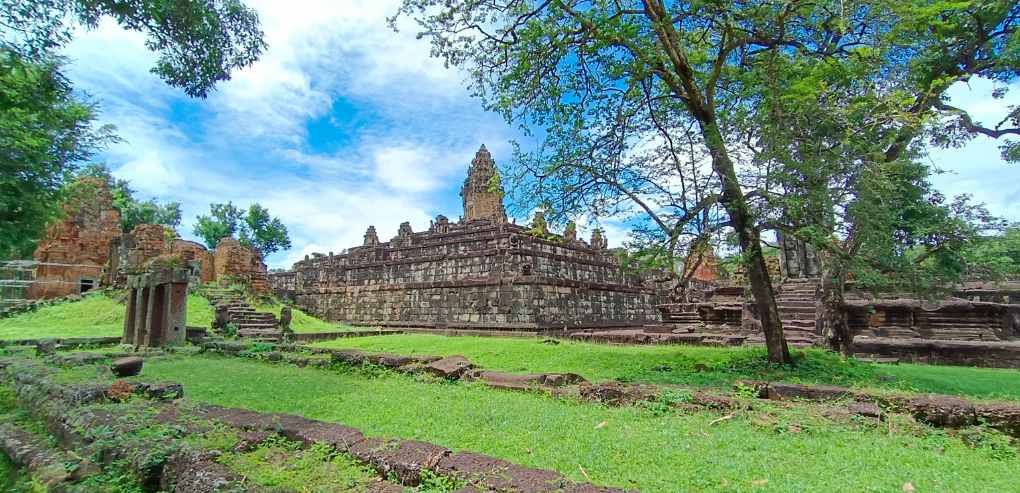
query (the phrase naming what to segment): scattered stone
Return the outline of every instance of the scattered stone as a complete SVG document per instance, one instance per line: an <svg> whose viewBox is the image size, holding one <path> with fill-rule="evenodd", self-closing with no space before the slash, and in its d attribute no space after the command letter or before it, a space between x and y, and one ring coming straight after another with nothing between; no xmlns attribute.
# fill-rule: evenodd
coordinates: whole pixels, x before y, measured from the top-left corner
<svg viewBox="0 0 1020 493"><path fill-rule="evenodd" d="M555 339L547 338L540 342L543 344L553 345L557 345L560 344L560 341Z"/></svg>
<svg viewBox="0 0 1020 493"><path fill-rule="evenodd" d="M332 350L330 353L332 361L353 366L360 366L365 362L366 356L363 352L355 350Z"/></svg>
<svg viewBox="0 0 1020 493"><path fill-rule="evenodd" d="M883 419L883 414L881 408L877 405L873 403L861 402L854 402L849 405L848 409L851 414L864 417L878 419Z"/></svg>
<svg viewBox="0 0 1020 493"><path fill-rule="evenodd" d="M159 484L162 490L180 493L191 493L226 492L235 493L252 491L241 484L241 478L225 466L216 462L214 454L206 454L184 451L171 457L163 468L162 478Z"/></svg>
<svg viewBox="0 0 1020 493"><path fill-rule="evenodd" d="M457 379L474 366L468 359L463 356L458 355L454 355L430 363L425 366L424 370L441 377L449 379Z"/></svg>
<svg viewBox="0 0 1020 493"><path fill-rule="evenodd" d="M118 358L111 363L110 370L118 377L125 377L137 375L140 373L143 365L143 359L136 356L132 356L130 357Z"/></svg>

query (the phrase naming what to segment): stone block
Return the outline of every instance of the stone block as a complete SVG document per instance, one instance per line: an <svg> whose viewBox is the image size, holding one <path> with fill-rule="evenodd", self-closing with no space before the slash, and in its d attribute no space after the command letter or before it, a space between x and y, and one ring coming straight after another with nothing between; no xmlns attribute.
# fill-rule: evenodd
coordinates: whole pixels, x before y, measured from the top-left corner
<svg viewBox="0 0 1020 493"><path fill-rule="evenodd" d="M137 375L140 373L143 366L143 360L141 357L133 356L118 358L111 362L110 368L114 375L118 377L125 377Z"/></svg>

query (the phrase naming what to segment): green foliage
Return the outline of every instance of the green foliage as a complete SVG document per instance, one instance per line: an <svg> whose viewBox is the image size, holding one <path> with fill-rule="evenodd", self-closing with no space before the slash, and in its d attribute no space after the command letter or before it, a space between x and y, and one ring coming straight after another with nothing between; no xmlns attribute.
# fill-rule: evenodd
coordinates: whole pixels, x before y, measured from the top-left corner
<svg viewBox="0 0 1020 493"><path fill-rule="evenodd" d="M34 311L0 319L0 339L13 339L120 336L123 332L125 311L123 300L124 292L105 291L86 294L80 302L62 302L40 308ZM189 294L187 304L187 325L209 327L215 316L213 309L207 300L199 295Z"/></svg>
<svg viewBox="0 0 1020 493"><path fill-rule="evenodd" d="M122 28L147 34L146 46L159 55L152 71L172 86L181 88L190 96L205 97L217 82L228 80L232 71L249 66L256 61L266 47L257 14L238 0L126 0L1 0L0 5L1 43L25 56L38 57L59 49L72 39L76 26L95 29L103 18L112 17Z"/></svg>
<svg viewBox="0 0 1020 493"><path fill-rule="evenodd" d="M1020 276L1020 225L1014 225L1004 231L1001 235L977 237L966 253L966 262L970 269L970 274L985 279L997 279Z"/></svg>
<svg viewBox="0 0 1020 493"><path fill-rule="evenodd" d="M247 211L243 211L229 202L225 204L215 203L210 205L210 214L198 216L193 233L201 238L209 248L215 248L221 239L236 235L242 244L253 247L265 256L282 249L289 249L291 245L287 229L280 219L271 217L268 210L257 203L251 204Z"/></svg>
<svg viewBox="0 0 1020 493"><path fill-rule="evenodd" d="M54 219L60 212L56 205L63 182L79 164L87 160L105 145L114 140L110 126L94 126L96 115L95 105L74 95L72 87L60 73L62 61L52 57L34 61L27 60L0 45L0 171L0 258L22 258L30 256L48 221Z"/></svg>
<svg viewBox="0 0 1020 493"><path fill-rule="evenodd" d="M271 254L282 249L289 249L291 245L287 229L279 218L271 218L268 210L257 203L250 204L250 206L244 219L244 224L240 232L240 239L241 243L255 248L264 256Z"/></svg>
<svg viewBox="0 0 1020 493"><path fill-rule="evenodd" d="M101 186L105 185L106 190L109 194L114 208L121 213L121 230L126 233L141 224L155 224L164 225L173 235L181 220L181 211L179 202L158 203L154 198L139 202L134 196L134 192L126 180L114 178L106 165L97 163L93 163L84 167L75 174L72 180L66 183L62 191L63 204L74 204L76 200L88 204L92 203Z"/></svg>
<svg viewBox="0 0 1020 493"><path fill-rule="evenodd" d="M210 249L214 249L221 239L233 236L238 230L239 224L243 219L244 213L230 202L224 204L218 203L210 204L210 214L197 217L193 232L197 236L201 238Z"/></svg>
<svg viewBox="0 0 1020 493"><path fill-rule="evenodd" d="M302 451L298 444L275 437L271 437L261 444L253 451L245 453L229 452L221 456L218 460L240 475L262 486L290 491L362 491L375 481L377 476L371 468L360 464L345 454L336 453L327 445L318 443Z"/></svg>

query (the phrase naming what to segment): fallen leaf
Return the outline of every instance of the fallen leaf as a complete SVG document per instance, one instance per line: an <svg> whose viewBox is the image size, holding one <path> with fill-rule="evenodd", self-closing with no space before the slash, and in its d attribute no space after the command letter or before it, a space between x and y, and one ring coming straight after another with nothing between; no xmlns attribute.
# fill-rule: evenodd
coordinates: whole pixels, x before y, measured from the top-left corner
<svg viewBox="0 0 1020 493"><path fill-rule="evenodd" d="M578 466L582 475L587 479L585 480L591 481L591 479L590 477L584 468L579 464Z"/></svg>
<svg viewBox="0 0 1020 493"><path fill-rule="evenodd" d="M728 480L724 478L722 480L721 478L720 485L722 487L727 487L729 484Z"/></svg>
<svg viewBox="0 0 1020 493"><path fill-rule="evenodd" d="M759 479L757 480L753 480L752 479L751 484L757 486L761 486L765 485L770 481L767 479Z"/></svg>
<svg viewBox="0 0 1020 493"><path fill-rule="evenodd" d="M608 425L608 422L604 420L596 425L595 428L596 429L600 429Z"/></svg>
<svg viewBox="0 0 1020 493"><path fill-rule="evenodd" d="M915 491L915 487L909 481L902 486L902 491L908 493L913 492Z"/></svg>

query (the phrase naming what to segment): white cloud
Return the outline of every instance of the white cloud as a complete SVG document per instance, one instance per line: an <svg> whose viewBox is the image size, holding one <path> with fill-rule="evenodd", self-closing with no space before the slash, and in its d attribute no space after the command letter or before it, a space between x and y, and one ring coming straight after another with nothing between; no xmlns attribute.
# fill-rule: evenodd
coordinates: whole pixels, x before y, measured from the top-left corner
<svg viewBox="0 0 1020 493"><path fill-rule="evenodd" d="M1020 221L1020 168L1015 164L1008 164L1002 160L998 147L1002 142L980 135L961 148L945 149L932 149L930 155L931 162L948 173L936 176L932 183L947 195L971 194L976 201L986 203L991 212L1013 221ZM959 83L950 89L951 103L970 112L974 120L989 126L997 124L1008 111L1008 105L1020 105L1020 85L1014 84L1004 99L992 99L994 84L986 79L973 79L969 84Z"/></svg>

